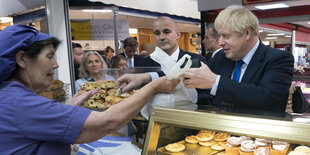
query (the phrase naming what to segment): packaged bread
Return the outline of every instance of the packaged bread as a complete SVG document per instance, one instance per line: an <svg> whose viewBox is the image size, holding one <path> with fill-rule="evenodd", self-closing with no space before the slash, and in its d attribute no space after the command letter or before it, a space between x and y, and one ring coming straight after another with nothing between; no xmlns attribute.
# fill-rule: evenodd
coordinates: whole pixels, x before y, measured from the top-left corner
<svg viewBox="0 0 310 155"><path fill-rule="evenodd" d="M254 155L254 151L257 147L257 146L254 141L250 140L245 140L241 142L241 146L239 151L240 155Z"/></svg>
<svg viewBox="0 0 310 155"><path fill-rule="evenodd" d="M286 155L288 152L289 144L285 142L279 141L272 141L271 150L271 154L274 155Z"/></svg>
<svg viewBox="0 0 310 155"><path fill-rule="evenodd" d="M229 155L239 155L239 151L241 144L241 138L239 137L229 137L227 140L227 142L225 146L226 154Z"/></svg>

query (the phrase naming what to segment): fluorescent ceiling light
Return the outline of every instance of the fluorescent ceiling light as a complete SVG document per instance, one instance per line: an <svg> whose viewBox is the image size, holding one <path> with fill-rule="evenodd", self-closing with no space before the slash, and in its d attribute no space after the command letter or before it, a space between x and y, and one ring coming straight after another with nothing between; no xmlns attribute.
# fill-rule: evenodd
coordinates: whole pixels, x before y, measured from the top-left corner
<svg viewBox="0 0 310 155"><path fill-rule="evenodd" d="M270 41L262 41L262 43L266 45L270 45Z"/></svg>
<svg viewBox="0 0 310 155"><path fill-rule="evenodd" d="M9 23L13 22L13 18L11 17L0 17L0 23Z"/></svg>
<svg viewBox="0 0 310 155"><path fill-rule="evenodd" d="M86 12L98 12L103 13L112 12L112 10L108 10L104 9L100 10L101 9L84 9L81 11Z"/></svg>
<svg viewBox="0 0 310 155"><path fill-rule="evenodd" d="M281 8L285 8L289 7L289 6L282 3L279 3L275 4L263 5L255 6L255 8L263 10L270 9Z"/></svg>
<svg viewBox="0 0 310 155"><path fill-rule="evenodd" d="M284 35L286 34L280 33L274 33L272 34L267 34L267 36L275 36Z"/></svg>
<svg viewBox="0 0 310 155"><path fill-rule="evenodd" d="M277 37L267 37L264 39L277 39Z"/></svg>
<svg viewBox="0 0 310 155"><path fill-rule="evenodd" d="M133 28L129 28L129 33L132 34L137 34L137 29Z"/></svg>
<svg viewBox="0 0 310 155"><path fill-rule="evenodd" d="M289 35L287 35L284 37L291 38L291 36Z"/></svg>

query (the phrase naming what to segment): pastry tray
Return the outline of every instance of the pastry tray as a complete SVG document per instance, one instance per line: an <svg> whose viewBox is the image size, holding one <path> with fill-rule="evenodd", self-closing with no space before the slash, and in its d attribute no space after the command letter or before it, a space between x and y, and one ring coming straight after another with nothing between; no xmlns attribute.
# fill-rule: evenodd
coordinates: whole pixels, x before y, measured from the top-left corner
<svg viewBox="0 0 310 155"><path fill-rule="evenodd" d="M216 151L218 150L211 149L211 147L202 146L197 143L198 144L194 144L186 143L185 140L184 140L177 142L180 143L185 144L185 150L180 152L175 152L177 153L170 152L165 149L165 146L161 147L157 149L157 155L215 155L215 154L219 155L223 153L223 154L227 154L225 152L225 150L221 151Z"/></svg>

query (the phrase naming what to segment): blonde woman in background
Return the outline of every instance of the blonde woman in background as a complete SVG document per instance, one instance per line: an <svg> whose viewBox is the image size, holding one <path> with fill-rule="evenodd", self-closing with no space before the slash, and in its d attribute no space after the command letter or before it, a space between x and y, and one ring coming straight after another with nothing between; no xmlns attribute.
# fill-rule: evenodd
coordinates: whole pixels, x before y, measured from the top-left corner
<svg viewBox="0 0 310 155"><path fill-rule="evenodd" d="M104 69L108 68L106 64L101 56L98 52L94 51L88 51L83 58L82 62L79 69L80 71L80 77L81 79L76 80L75 84L75 88L77 92L79 90L81 85L86 82L88 81L92 81L92 82L100 80L100 69Z"/></svg>

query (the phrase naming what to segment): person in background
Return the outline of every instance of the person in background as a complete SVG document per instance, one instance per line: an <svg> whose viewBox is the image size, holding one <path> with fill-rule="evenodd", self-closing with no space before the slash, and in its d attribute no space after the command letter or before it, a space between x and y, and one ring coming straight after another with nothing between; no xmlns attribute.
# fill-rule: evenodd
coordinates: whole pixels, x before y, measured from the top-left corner
<svg viewBox="0 0 310 155"><path fill-rule="evenodd" d="M124 56L120 55L116 55L118 56L113 56L111 60L111 68L119 68L124 69L128 68L127 64L127 60Z"/></svg>
<svg viewBox="0 0 310 155"><path fill-rule="evenodd" d="M111 61L111 59L114 55L114 53L115 53L113 48L109 46L107 46L105 50L105 54L109 61Z"/></svg>
<svg viewBox="0 0 310 155"><path fill-rule="evenodd" d="M220 45L219 44L219 37L218 33L214 27L213 25L208 25L207 32L206 30L205 36L202 42L204 46L206 51L210 51L208 52L211 53L211 57L208 59L206 58L208 62L211 61L212 58L222 49Z"/></svg>
<svg viewBox="0 0 310 155"><path fill-rule="evenodd" d="M125 100L112 106L108 109L102 112L90 110L79 106L90 97L97 93L99 90L92 90L83 94L76 93L68 104L62 104L55 100L50 100L37 94L48 87L53 79L54 72L58 67L55 57L55 53L60 41L55 37L42 33L31 27L23 25L15 25L7 27L0 32L0 112L2 115L0 117L0 146L1 154L36 154L71 155L71 149L70 144L79 144L92 142L97 140L104 136L117 130L130 121L153 96L158 93L170 93L179 82L178 80L168 80L164 77L158 79L140 89L134 94Z"/></svg>
<svg viewBox="0 0 310 155"><path fill-rule="evenodd" d="M135 38L129 37L130 38L126 38L123 42L123 47L125 51L123 53L119 54L123 56L127 59L127 63L129 68L141 66L140 64L143 59L143 57L136 54L135 54L137 50L138 44L137 40Z"/></svg>
<svg viewBox="0 0 310 155"><path fill-rule="evenodd" d="M74 63L75 79L76 80L80 78L79 75L79 68L82 61L84 55L84 51L82 50L82 46L78 43L76 43L72 42L73 54Z"/></svg>
<svg viewBox="0 0 310 155"><path fill-rule="evenodd" d="M145 57L149 56L148 55L148 52L144 50L140 52L140 56Z"/></svg>
<svg viewBox="0 0 310 155"><path fill-rule="evenodd" d="M87 82L88 81L92 81L92 82L100 80L100 69L104 69L108 68L106 64L101 56L98 52L94 51L88 51L83 58L80 68L79 67L80 73L80 79L76 80L75 83L75 87L76 91L78 91L83 83ZM108 78L107 80L109 80Z"/></svg>
<svg viewBox="0 0 310 155"><path fill-rule="evenodd" d="M266 111L274 113L284 113L288 98L290 85L292 81L294 66L294 59L292 54L286 51L283 51L266 46L260 41L258 36L259 32L259 25L257 17L249 10L242 6L232 5L220 12L215 21L214 25L219 34L219 44L222 48L208 65L202 64L201 68L190 69L182 75L185 78L184 83L187 88L192 88L211 89L210 95L211 101L205 105L212 105L224 110L236 110L240 109L244 112L249 110Z"/></svg>

